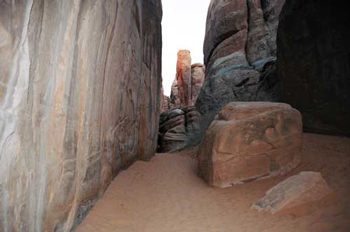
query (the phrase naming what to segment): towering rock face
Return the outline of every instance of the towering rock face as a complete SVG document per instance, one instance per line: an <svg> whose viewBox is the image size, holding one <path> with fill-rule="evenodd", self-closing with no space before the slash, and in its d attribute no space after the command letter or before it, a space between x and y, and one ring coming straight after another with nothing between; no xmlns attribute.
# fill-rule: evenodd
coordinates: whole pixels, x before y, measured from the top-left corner
<svg viewBox="0 0 350 232"><path fill-rule="evenodd" d="M170 109L170 98L164 94L164 90L162 85L161 90L161 112L168 111L166 110Z"/></svg>
<svg viewBox="0 0 350 232"><path fill-rule="evenodd" d="M206 78L196 103L196 107L202 115L201 122L204 131L209 125L218 111L229 102L236 101L275 100L277 89L275 85L276 71L274 64L276 57L276 37L279 14L285 0L212 0L210 4L207 18L206 33L204 45L204 51L206 70ZM270 93L264 91L268 89Z"/></svg>
<svg viewBox="0 0 350 232"><path fill-rule="evenodd" d="M180 50L177 55L178 56L177 63L176 81L178 89L178 95L179 99L180 107L184 107L189 105L191 96L191 58L190 51L186 50Z"/></svg>
<svg viewBox="0 0 350 232"><path fill-rule="evenodd" d="M295 0L297 1L287 1L281 14L280 26L278 32L278 75L281 80L281 100L290 104L302 112L305 131L315 132L350 135L350 43L350 18L345 1L327 2Z"/></svg>
<svg viewBox="0 0 350 232"><path fill-rule="evenodd" d="M52 1L22 1L1 1L0 9L0 147L0 231L6 232L19 231L68 231L83 218L94 202L105 190L115 175L138 158L149 159L155 152L160 107L161 71L161 24L162 11L160 0Z"/></svg>
<svg viewBox="0 0 350 232"><path fill-rule="evenodd" d="M191 58L189 50L181 50L178 52L177 69L176 77L173 83L171 89L170 101L169 105L169 109L176 108L182 108L190 106L194 106L197 99L205 78L205 67L203 64L197 63L191 65Z"/></svg>

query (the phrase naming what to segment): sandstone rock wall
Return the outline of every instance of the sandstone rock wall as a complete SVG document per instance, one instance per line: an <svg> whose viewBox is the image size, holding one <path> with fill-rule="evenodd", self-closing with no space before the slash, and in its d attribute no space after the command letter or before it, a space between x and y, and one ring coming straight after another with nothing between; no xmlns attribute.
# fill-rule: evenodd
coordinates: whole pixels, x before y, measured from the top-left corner
<svg viewBox="0 0 350 232"><path fill-rule="evenodd" d="M280 26L278 32L278 76L281 80L281 100L290 104L299 110L303 113L304 130L311 132L334 134L350 135L350 47L349 43L350 39L350 18L345 1L337 1L333 2L323 1L305 1L298 0L294 1L287 1L281 14Z"/></svg>
<svg viewBox="0 0 350 232"><path fill-rule="evenodd" d="M202 116L200 125L204 125L202 135L218 111L229 102L236 101L248 101L267 100L274 101L278 96L274 93L278 92L278 84L276 87L276 70L268 67L274 66L276 58L276 37L278 22L278 17L285 0L212 0L209 7L207 19L205 40L204 45L204 59L206 67L206 78L196 103L196 107ZM267 88L270 92L264 92Z"/></svg>
<svg viewBox="0 0 350 232"><path fill-rule="evenodd" d="M149 159L154 153L157 145L158 121L160 108L161 68L161 24L162 11L160 0L52 1L39 0L0 1L0 182L0 232L27 231L68 231L83 218L98 197L104 192L111 181L121 169L126 167L138 158Z"/></svg>

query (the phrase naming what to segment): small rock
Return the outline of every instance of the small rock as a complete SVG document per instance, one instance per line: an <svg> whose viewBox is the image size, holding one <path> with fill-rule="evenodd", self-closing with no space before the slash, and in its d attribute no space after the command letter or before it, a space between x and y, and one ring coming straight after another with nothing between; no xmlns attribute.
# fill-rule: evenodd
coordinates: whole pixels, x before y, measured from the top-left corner
<svg viewBox="0 0 350 232"><path fill-rule="evenodd" d="M310 172L302 172L297 175L292 176L270 189L262 199L251 206L253 209L257 209L259 212L264 211L269 211L273 214L280 211L304 204L315 201L320 200L329 195L332 191L322 176L321 173L308 171Z"/></svg>

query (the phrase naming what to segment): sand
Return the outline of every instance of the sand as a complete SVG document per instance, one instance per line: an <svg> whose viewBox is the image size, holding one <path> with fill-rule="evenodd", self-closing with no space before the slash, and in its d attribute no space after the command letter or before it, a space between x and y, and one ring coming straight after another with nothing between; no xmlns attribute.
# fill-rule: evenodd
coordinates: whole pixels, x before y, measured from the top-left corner
<svg viewBox="0 0 350 232"><path fill-rule="evenodd" d="M159 154L149 162L137 162L127 170L120 173L109 187L102 199L98 201L85 220L78 228L77 232L238 232L350 232L350 138L309 134L304 134L304 159L301 165L292 173L286 176L253 182L224 189L210 188L197 174L197 160L193 155L194 151L177 154ZM297 208L286 213L273 215L268 212L259 213L249 207L264 196L266 191L284 179L301 171L319 171L334 191L334 195L321 201L311 203Z"/></svg>

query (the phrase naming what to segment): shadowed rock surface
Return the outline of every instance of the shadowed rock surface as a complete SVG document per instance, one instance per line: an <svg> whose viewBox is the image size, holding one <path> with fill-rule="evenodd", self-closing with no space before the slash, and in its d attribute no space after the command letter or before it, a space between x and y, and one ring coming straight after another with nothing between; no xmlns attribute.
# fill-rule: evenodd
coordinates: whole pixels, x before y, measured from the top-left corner
<svg viewBox="0 0 350 232"><path fill-rule="evenodd" d="M199 173L206 181L211 186L223 188L277 175L283 175L289 172L296 167L301 161L302 139L302 123L300 113L286 104L279 103L257 102L235 102L227 105L221 110L207 131L203 141L198 151Z"/></svg>
<svg viewBox="0 0 350 232"><path fill-rule="evenodd" d="M204 43L204 59L206 67L206 78L196 103L196 107L202 116L201 121L202 130L197 139L198 142L210 124L217 112L228 103L234 101L276 101L278 96L278 79L276 79L276 71L271 68L276 59L277 48L276 47L276 38L279 14L284 3L284 0L264 0L260 1L254 0L213 0L210 5L207 18L205 42Z"/></svg>
<svg viewBox="0 0 350 232"><path fill-rule="evenodd" d="M0 8L0 158L0 232L27 231L50 231L63 232L70 231L85 215L121 169L127 167L138 158L146 160L152 157L156 149L160 106L161 72L161 27L162 9L160 0L52 1L37 0L1 1Z"/></svg>
<svg viewBox="0 0 350 232"><path fill-rule="evenodd" d="M350 42L350 15L345 1L330 2L328 1L307 1L297 0L287 2L281 14L281 20L278 32L278 76L281 80L281 100L290 104L302 112L303 116L304 126L305 131L321 133L350 135Z"/></svg>
<svg viewBox="0 0 350 232"><path fill-rule="evenodd" d="M199 115L195 107L187 107L180 109L174 109L161 113L160 117L160 121L158 143L158 152L162 153L175 151L182 148L187 145L189 138L195 134L199 129Z"/></svg>

